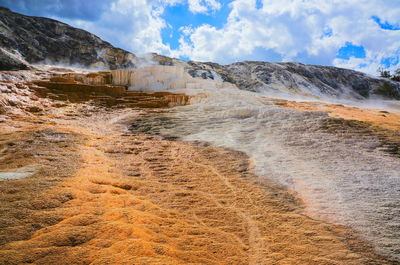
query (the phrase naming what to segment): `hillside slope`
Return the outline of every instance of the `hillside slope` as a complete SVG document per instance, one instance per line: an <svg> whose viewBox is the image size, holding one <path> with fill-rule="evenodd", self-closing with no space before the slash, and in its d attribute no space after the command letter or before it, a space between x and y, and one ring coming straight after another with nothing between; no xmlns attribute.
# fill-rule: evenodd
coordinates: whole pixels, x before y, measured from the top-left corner
<svg viewBox="0 0 400 265"><path fill-rule="evenodd" d="M114 47L109 43L104 41L95 35L83 30L75 28L61 22L52 19L37 17L33 17L15 13L4 7L0 7L0 48L1 46L0 55L3 63L0 64L0 70L13 70L26 68L23 59L30 63L49 63L56 64L77 65L86 67L117 68L134 66L135 55L124 50ZM13 56L8 57L11 62L6 64L7 52L11 52ZM20 57L20 63L16 62L16 57Z"/></svg>
<svg viewBox="0 0 400 265"><path fill-rule="evenodd" d="M311 96L322 98L329 97L349 99L363 99L373 97L382 97L392 99L400 99L400 83L386 79L373 77L361 72L348 69L326 66L307 65L299 63L286 63L252 62L247 61L224 65L213 63L188 62L192 70L188 72L193 76L213 79L216 72L225 81L236 84L239 89L270 94L274 93L290 95Z"/></svg>

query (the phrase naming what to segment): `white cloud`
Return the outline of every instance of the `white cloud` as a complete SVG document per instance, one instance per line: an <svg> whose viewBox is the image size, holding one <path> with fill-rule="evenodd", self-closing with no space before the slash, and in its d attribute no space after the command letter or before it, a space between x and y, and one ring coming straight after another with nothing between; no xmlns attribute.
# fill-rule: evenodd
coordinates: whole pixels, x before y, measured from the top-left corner
<svg viewBox="0 0 400 265"><path fill-rule="evenodd" d="M162 17L165 7L174 5L181 4L187 1L190 11L194 13L206 13L220 9L221 5L218 1L214 0L113 0L110 1L108 10L102 14L97 21L88 21L76 19L62 19L63 21L91 32L114 44L135 53L139 53L156 52L161 54L170 55L174 54L169 45L164 44L161 35L163 29L171 26ZM190 34L190 26L182 27L183 33Z"/></svg>
<svg viewBox="0 0 400 265"><path fill-rule="evenodd" d="M165 6L177 4L181 0L150 1L143 0L115 0L110 3L109 10L103 13L97 21L70 20L62 19L73 25L87 30L120 47L131 51L137 53L155 52L163 54L167 54L171 53L170 47L164 44L162 40L161 32L163 28L168 27L168 25L161 17Z"/></svg>
<svg viewBox="0 0 400 265"><path fill-rule="evenodd" d="M182 34L185 36L188 36L192 34L194 30L192 25L187 25L189 26L183 26L179 28L179 31L183 33Z"/></svg>
<svg viewBox="0 0 400 265"><path fill-rule="evenodd" d="M193 13L207 13L210 11L215 11L220 9L221 8L221 4L218 1L214 0L188 0L189 8L189 10Z"/></svg>
<svg viewBox="0 0 400 265"><path fill-rule="evenodd" d="M256 0L235 0L230 4L231 12L224 27L218 29L210 25L202 25L194 29L190 35L188 41L181 40L182 45L180 51L175 53L183 55L194 60L207 61L216 61L222 63L228 63L249 58L254 58L261 48L267 54L274 54L286 61L296 60L310 63L343 66L348 67L376 74L374 67L379 66L381 59L396 55L400 46L400 32L381 29L370 17L375 16L394 24L398 24L400 16L400 7L397 0L334 0L328 1L310 0L306 1L298 0L264 0L262 8L256 9ZM355 45L362 45L366 51L366 59L336 60L337 52L347 42L351 42Z"/></svg>
<svg viewBox="0 0 400 265"><path fill-rule="evenodd" d="M109 11L102 14L96 22L77 20L66 21L76 26L81 27L111 42L136 53L155 52L174 57L184 56L194 60L227 63L244 60L289 61L327 65L333 65L355 69L374 74L382 59L400 55L400 31L383 30L371 17L376 16L384 22L400 25L400 7L397 0L332 0L328 1L312 0L263 0L261 8L257 8L256 0L233 0L229 5L231 10L224 25L218 28L212 25L204 24L197 27L187 25L180 28L179 49L174 50L162 41L162 30L170 25L163 18L164 8L168 6L187 3L191 13L213 14L221 8L220 0L111 0ZM348 42L365 47L366 58L336 59L337 51ZM399 62L391 68L400 67Z"/></svg>

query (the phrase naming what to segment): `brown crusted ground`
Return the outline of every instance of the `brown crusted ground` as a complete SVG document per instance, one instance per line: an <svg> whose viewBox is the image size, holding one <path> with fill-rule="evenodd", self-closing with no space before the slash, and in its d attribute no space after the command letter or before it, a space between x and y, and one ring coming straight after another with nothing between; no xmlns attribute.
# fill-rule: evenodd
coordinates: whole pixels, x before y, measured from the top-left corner
<svg viewBox="0 0 400 265"><path fill-rule="evenodd" d="M81 103L67 105L41 117L9 121L0 124L4 130L0 130L0 171L11 171L24 166L35 166L39 170L31 177L10 181L0 181L0 264L223 264L391 264L372 252L368 246L355 238L345 228L311 219L301 214L301 208L295 198L286 192L261 181L251 174L248 160L242 153L201 145L166 140L156 136L130 134L125 132L124 122L134 119L138 112L130 109L112 109Z"/></svg>
<svg viewBox="0 0 400 265"><path fill-rule="evenodd" d="M303 111L323 111L327 113L332 117L336 118L340 118L348 120L354 120L371 123L373 125L384 129L395 130L400 131L400 111L384 111L375 109L361 108L349 106L338 104L333 104L317 102L305 102L273 99L274 103L279 106Z"/></svg>
<svg viewBox="0 0 400 265"><path fill-rule="evenodd" d="M321 111L325 112L332 118L325 121L321 128L322 130L339 135L345 130L355 135L373 136L379 139L380 144L377 148L393 156L400 157L400 111L387 111L375 109L363 108L342 105L340 104L333 104L318 102L305 102L276 99L271 99L277 106L303 111Z"/></svg>

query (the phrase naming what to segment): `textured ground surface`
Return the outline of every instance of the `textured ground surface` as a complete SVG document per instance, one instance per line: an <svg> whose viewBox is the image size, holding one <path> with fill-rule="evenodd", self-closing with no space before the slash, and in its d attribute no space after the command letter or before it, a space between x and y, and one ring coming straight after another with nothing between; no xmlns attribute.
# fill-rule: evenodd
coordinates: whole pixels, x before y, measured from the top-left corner
<svg viewBox="0 0 400 265"><path fill-rule="evenodd" d="M378 252L400 261L400 229L400 209L399 205L400 169L400 133L398 129L398 113L331 105L322 110L323 103L319 103L314 106L314 111L298 111L297 108L280 107L282 102L261 97L256 94L243 92L233 93L227 90L207 92L195 105L183 106L139 118L130 128L135 132L144 132L167 136L186 141L206 141L216 146L235 149L246 153L250 158L256 172L259 176L296 192L306 206L305 213L314 218L342 224L353 228L364 238L373 243Z"/></svg>
<svg viewBox="0 0 400 265"><path fill-rule="evenodd" d="M333 104L317 102L311 102L291 101L287 100L273 99L276 105L283 107L288 108L305 111L323 111L327 113L331 116L336 118L340 118L348 120L356 120L364 122L370 123L374 126L395 131L400 131L400 111L388 111L370 108L363 108L341 105L343 104Z"/></svg>
<svg viewBox="0 0 400 265"><path fill-rule="evenodd" d="M144 113L143 109L108 108L85 103L78 103L56 108L42 115L9 118L0 123L0 171L9 175L22 169L31 174L24 178L0 182L0 264L225 264L391 264L373 253L368 245L353 237L351 232L343 227L314 220L302 214L302 207L292 195L261 180L250 172L251 167L247 158L243 153L226 149L210 147L200 143L187 143L168 140L159 136L128 132L125 127L140 114ZM153 116L159 110L151 110Z"/></svg>

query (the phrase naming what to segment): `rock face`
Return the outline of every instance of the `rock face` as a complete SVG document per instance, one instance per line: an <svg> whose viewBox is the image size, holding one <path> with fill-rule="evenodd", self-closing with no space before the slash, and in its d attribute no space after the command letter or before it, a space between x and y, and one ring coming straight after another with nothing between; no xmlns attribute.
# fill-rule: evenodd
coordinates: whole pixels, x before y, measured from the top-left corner
<svg viewBox="0 0 400 265"><path fill-rule="evenodd" d="M6 70L27 69L24 64L14 58L21 57L30 63L46 63L76 65L87 67L94 67L116 69L116 68L133 67L135 60L135 55L124 50L115 47L96 36L83 30L75 28L55 20L44 18L27 16L15 13L6 8L0 7L0 45L6 52L0 50L0 70Z"/></svg>
<svg viewBox="0 0 400 265"><path fill-rule="evenodd" d="M225 81L236 84L241 89L257 92L294 94L319 97L329 97L359 99L364 99L369 97L380 96L391 99L400 99L400 83L386 79L369 76L363 73L352 70L326 66L307 65L299 63L280 63L258 62L240 62L224 66L214 63L207 63L189 62L191 69L189 72L192 76L201 77L208 79L215 79L215 72Z"/></svg>
<svg viewBox="0 0 400 265"><path fill-rule="evenodd" d="M16 56L16 55L1 48L0 49L0 69L7 70L25 70L29 69L29 68L28 64L21 59Z"/></svg>

